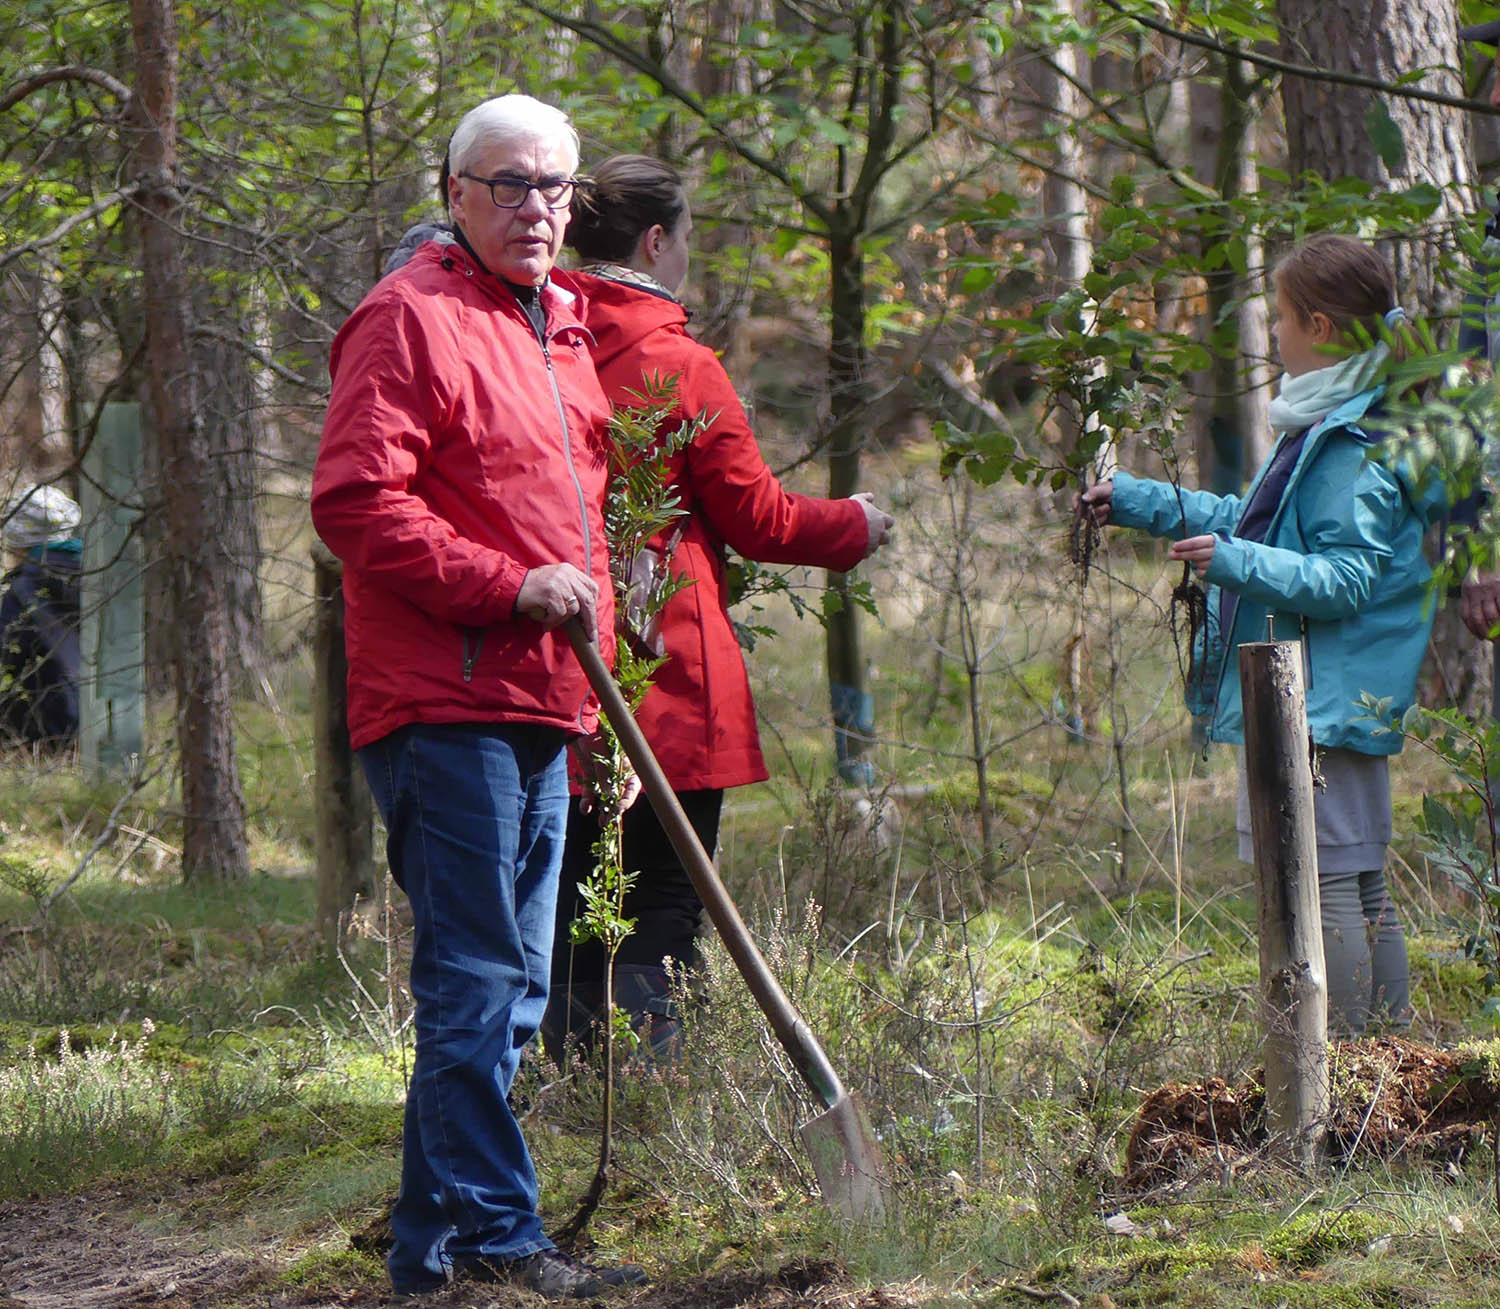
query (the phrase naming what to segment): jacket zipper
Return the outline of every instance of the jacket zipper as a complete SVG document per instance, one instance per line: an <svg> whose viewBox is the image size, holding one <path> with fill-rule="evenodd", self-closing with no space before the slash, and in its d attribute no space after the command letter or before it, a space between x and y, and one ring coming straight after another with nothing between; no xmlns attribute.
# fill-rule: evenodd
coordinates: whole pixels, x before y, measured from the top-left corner
<svg viewBox="0 0 1500 1309"><path fill-rule="evenodd" d="M544 338L541 342L542 351L559 419L571 479L574 486L579 508L584 550L584 572L592 577L592 562L591 543L587 518L587 502L575 465L571 443L571 438L548 346Z"/></svg>
<svg viewBox="0 0 1500 1309"><path fill-rule="evenodd" d="M578 503L584 551L584 573L592 577L592 552L587 513L587 500L578 476L571 443L571 437L546 335L537 329L530 316L522 311L540 345L559 421L565 455ZM576 717L578 728L582 733L584 704L580 704Z"/></svg>
<svg viewBox="0 0 1500 1309"><path fill-rule="evenodd" d="M482 629L467 627L463 628L463 679L466 683L471 681L474 668L484 643L484 633Z"/></svg>
<svg viewBox="0 0 1500 1309"><path fill-rule="evenodd" d="M1214 703L1210 721L1217 715L1219 696L1219 692L1233 646L1232 641L1233 631L1238 622L1240 606L1240 598L1236 593L1229 631L1221 633L1221 656L1213 685L1214 691ZM1279 523L1288 497L1296 485L1296 466L1294 466L1272 519L1268 523L1263 541L1269 537ZM1245 504L1240 515L1231 531L1231 535L1241 524L1250 507L1250 503L1259 485L1259 478L1247 491ZM1303 640L1304 659L1306 659L1306 615L1300 617ZM1304 467L1308 452L1305 441L1296 464ZM1306 671L1307 690L1311 690L1310 664ZM1286 438L1284 433L1276 445L1278 450ZM1309 428L1308 439L1314 434ZM1313 427L1321 426L1321 421Z"/></svg>

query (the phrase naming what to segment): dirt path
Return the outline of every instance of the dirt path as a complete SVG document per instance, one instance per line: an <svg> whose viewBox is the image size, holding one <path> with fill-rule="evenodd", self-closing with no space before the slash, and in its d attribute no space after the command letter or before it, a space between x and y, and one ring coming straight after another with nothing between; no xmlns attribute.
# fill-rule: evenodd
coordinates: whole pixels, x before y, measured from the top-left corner
<svg viewBox="0 0 1500 1309"><path fill-rule="evenodd" d="M97 1193L0 1205L0 1309L209 1309L216 1305L252 1303L265 1309L370 1309L387 1304L386 1287L363 1285L319 1292L276 1286L277 1260L269 1256L225 1251L202 1234L162 1235L142 1220L140 1198ZM654 1285L608 1303L620 1309L915 1309L923 1300L901 1288L855 1289L836 1263L797 1261L773 1272L742 1272ZM543 1309L545 1301L522 1291L471 1286L454 1287L428 1300L433 1309Z"/></svg>
<svg viewBox="0 0 1500 1309"><path fill-rule="evenodd" d="M214 1249L200 1237L164 1237L144 1229L119 1199L95 1194L0 1206L0 1292L9 1297L0 1306L24 1306L28 1309L99 1309L144 1305L165 1309L205 1304L247 1281L265 1277L262 1261Z"/></svg>

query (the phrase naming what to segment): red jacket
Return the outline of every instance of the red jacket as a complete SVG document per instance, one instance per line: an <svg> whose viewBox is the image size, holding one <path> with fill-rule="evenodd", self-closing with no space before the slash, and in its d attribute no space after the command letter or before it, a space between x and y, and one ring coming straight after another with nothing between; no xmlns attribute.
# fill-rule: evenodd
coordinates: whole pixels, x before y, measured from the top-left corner
<svg viewBox="0 0 1500 1309"><path fill-rule="evenodd" d="M686 334L686 313L678 303L641 288L578 273L586 298L586 321L596 340L594 357L600 380L612 402L628 406L647 375L678 376L678 409L662 430L673 431L687 416L711 415L712 424L672 460L672 473L688 523L673 558L672 573L693 580L666 603L660 627L668 656L637 715L671 783L677 790L720 789L766 778L747 672L729 617L725 592L724 545L750 560L848 570L862 558L867 541L866 513L855 501L819 499L785 492L764 461L732 384L715 354Z"/></svg>
<svg viewBox="0 0 1500 1309"><path fill-rule="evenodd" d="M357 749L408 723L526 722L587 733L597 722L584 675L564 637L514 613L519 588L531 567L565 560L592 575L600 584L599 628L606 658L613 658L613 607L601 511L607 471L601 435L608 413L578 316L579 301L566 277L543 293L548 319L546 354L514 296L457 246L427 245L369 293L335 337L331 358L333 386L313 479L312 514L318 534L344 563L350 740Z"/></svg>

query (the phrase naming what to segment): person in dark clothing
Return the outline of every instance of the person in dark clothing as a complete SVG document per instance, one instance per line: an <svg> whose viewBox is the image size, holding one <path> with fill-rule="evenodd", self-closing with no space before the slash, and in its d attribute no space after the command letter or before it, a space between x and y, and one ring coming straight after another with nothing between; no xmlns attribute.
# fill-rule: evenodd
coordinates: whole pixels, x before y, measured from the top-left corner
<svg viewBox="0 0 1500 1309"><path fill-rule="evenodd" d="M82 542L75 536L81 516L78 504L55 486L32 485L7 504L0 527L7 563L0 600L0 731L6 740L60 749L73 743L79 730L80 636L79 567Z"/></svg>

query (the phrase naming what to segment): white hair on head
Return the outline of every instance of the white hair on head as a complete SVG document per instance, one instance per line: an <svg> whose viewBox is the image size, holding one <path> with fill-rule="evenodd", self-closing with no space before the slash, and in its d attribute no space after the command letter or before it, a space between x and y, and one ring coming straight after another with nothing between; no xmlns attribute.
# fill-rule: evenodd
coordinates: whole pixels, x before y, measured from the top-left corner
<svg viewBox="0 0 1500 1309"><path fill-rule="evenodd" d="M450 140L448 153L451 172L456 175L467 168L474 154L484 146L492 144L527 144L535 141L560 142L568 148L572 157L568 172L575 172L579 163L580 146L578 134L566 112L524 94L508 94L487 100L469 111L459 123Z"/></svg>

